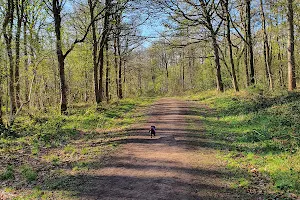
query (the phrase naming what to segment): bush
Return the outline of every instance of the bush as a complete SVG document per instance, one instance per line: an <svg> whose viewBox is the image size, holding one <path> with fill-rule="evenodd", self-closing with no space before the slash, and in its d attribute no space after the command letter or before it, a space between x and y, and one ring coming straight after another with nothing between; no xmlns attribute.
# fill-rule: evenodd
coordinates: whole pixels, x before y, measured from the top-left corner
<svg viewBox="0 0 300 200"><path fill-rule="evenodd" d="M26 179L27 182L31 182L37 180L37 176L38 176L37 172L31 167L29 165L25 165L21 167L21 172L22 176Z"/></svg>
<svg viewBox="0 0 300 200"><path fill-rule="evenodd" d="M8 165L4 172L0 174L0 178L1 180L5 180L14 179L14 172L13 167L12 165Z"/></svg>
<svg viewBox="0 0 300 200"><path fill-rule="evenodd" d="M15 132L11 129L10 128L6 128L3 124L0 123L0 137L15 137L17 136L16 132Z"/></svg>

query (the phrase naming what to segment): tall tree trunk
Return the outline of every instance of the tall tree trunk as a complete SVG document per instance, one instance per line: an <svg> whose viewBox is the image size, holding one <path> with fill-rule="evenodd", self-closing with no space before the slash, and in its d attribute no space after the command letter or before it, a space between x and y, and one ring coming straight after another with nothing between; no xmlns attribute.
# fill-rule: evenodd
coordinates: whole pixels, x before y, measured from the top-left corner
<svg viewBox="0 0 300 200"><path fill-rule="evenodd" d="M246 82L246 86L247 88L250 84L249 69L248 51L249 53L248 49L248 45L247 42L243 42L245 43L244 46L244 62L245 68ZM243 26L243 30L245 34L246 37L247 35L247 26L246 17L244 11L244 10L242 7L240 10L240 16ZM247 37L245 40L247 41Z"/></svg>
<svg viewBox="0 0 300 200"><path fill-rule="evenodd" d="M24 55L25 59L24 61L24 65L25 75L24 73L25 81L25 101L28 101L29 99L29 78L28 74L29 60L28 54L27 41L27 14L24 15L23 30L23 35L24 41L23 39L24 49ZM28 105L27 103L28 107L29 107L29 102Z"/></svg>
<svg viewBox="0 0 300 200"><path fill-rule="evenodd" d="M85 85L84 98L84 102L88 102L89 97L88 93L89 87L89 83L88 85L89 81L88 70L87 68L85 71Z"/></svg>
<svg viewBox="0 0 300 200"><path fill-rule="evenodd" d="M15 63L15 73L16 91L16 102L18 109L20 106L20 84L19 75L20 57L20 39L22 23L23 16L24 10L24 0L21 0L21 4L20 5L20 0L16 0L16 5L17 22L16 41L16 47L15 52L16 56Z"/></svg>
<svg viewBox="0 0 300 200"><path fill-rule="evenodd" d="M7 6L5 16L3 23L3 29L2 29L5 41L7 54L9 62L9 81L8 86L9 92L10 106L10 110L9 125L13 118L13 117L16 112L15 92L14 91L14 66L13 62L12 45L12 35L14 20L14 1L7 1Z"/></svg>
<svg viewBox="0 0 300 200"><path fill-rule="evenodd" d="M184 59L185 61L185 56L184 47L182 50L182 88L184 92L185 88L185 66Z"/></svg>
<svg viewBox="0 0 300 200"><path fill-rule="evenodd" d="M35 59L34 46L35 42L39 43L38 42L38 38L34 43L33 33L34 35L33 30L33 28L30 28L29 31L29 48L30 52L29 50L30 58L30 64L33 66L35 66L35 61L36 63ZM35 85L37 81L36 75L37 73L37 71L35 67L32 70L33 74L35 78L33 80L33 84ZM57 88L56 86L57 82L56 77L55 75L55 95L56 93L56 88ZM30 108L30 106L31 102L29 102L28 104ZM34 105L34 99L32 102L33 102L32 105ZM53 63L54 65L54 60ZM30 94L30 91L29 92Z"/></svg>
<svg viewBox="0 0 300 200"><path fill-rule="evenodd" d="M141 71L141 67L139 64L138 69L138 81L139 95L143 94L142 93L142 76Z"/></svg>
<svg viewBox="0 0 300 200"><path fill-rule="evenodd" d="M226 36L228 44L229 49L230 61L231 66L232 80L233 86L236 92L240 91L239 90L236 75L234 63L233 54L232 45L231 36L230 19L230 15L228 7L228 0L223 0L222 2L224 10L224 11L226 18L226 26L227 32Z"/></svg>
<svg viewBox="0 0 300 200"><path fill-rule="evenodd" d="M212 33L212 45L214 52L214 56L216 71L216 76L217 90L221 92L224 92L224 88L222 80L221 72L221 68L219 52L217 41L215 33Z"/></svg>
<svg viewBox="0 0 300 200"><path fill-rule="evenodd" d="M118 87L117 85L118 91L118 98L121 99L123 98L122 78L122 65L121 48L121 44L120 40L121 34L121 24L122 12L121 10L119 14L118 12L115 16L116 24L116 45L115 50L117 50L117 52L116 53L119 60L117 65L118 67L117 72L118 70Z"/></svg>
<svg viewBox="0 0 300 200"><path fill-rule="evenodd" d="M293 4L293 0L288 0L288 23L289 27L288 36L288 90L291 91L295 89L296 87L295 63L294 46L294 21Z"/></svg>
<svg viewBox="0 0 300 200"><path fill-rule="evenodd" d="M110 99L109 84L110 71L109 60L109 49L108 40L107 40L105 45L106 47L106 100L108 104Z"/></svg>
<svg viewBox="0 0 300 200"><path fill-rule="evenodd" d="M125 58L124 57L123 64L123 84L125 88L126 80L126 65L127 63Z"/></svg>
<svg viewBox="0 0 300 200"><path fill-rule="evenodd" d="M246 10L247 28L247 38L249 54L250 72L250 82L251 84L255 84L255 79L254 62L253 45L252 39L251 26L251 0L246 0Z"/></svg>
<svg viewBox="0 0 300 200"><path fill-rule="evenodd" d="M167 54L165 51L163 54L164 65L166 72L166 91L170 90L169 89L169 76L168 61Z"/></svg>
<svg viewBox="0 0 300 200"><path fill-rule="evenodd" d="M106 44L108 39L109 29L109 25L110 7L110 1L112 0L105 0L105 5L106 9L104 19L104 23L103 30L101 35L99 55L99 86L100 102L104 101L103 100L103 94L104 88L103 79L104 61L104 49L106 48Z"/></svg>
<svg viewBox="0 0 300 200"><path fill-rule="evenodd" d="M279 41L279 37L277 34L276 39L278 46L278 51L277 58L279 62L279 67L278 71L279 79L279 83L281 87L281 89L286 87L285 83L284 72L283 73L284 67L282 62L282 58L281 47ZM276 17L276 24L278 27L278 20Z"/></svg>
<svg viewBox="0 0 300 200"><path fill-rule="evenodd" d="M98 80L98 71L97 54L97 46L98 40L97 42L96 27L96 22L92 19L94 19L94 11L96 4L95 2L94 4L92 0L88 0L89 7L90 11L90 19L92 22L92 29L93 47L93 60L94 78L94 90L96 103L99 104L100 102L100 98Z"/></svg>
<svg viewBox="0 0 300 200"><path fill-rule="evenodd" d="M98 82L99 88L99 102L101 103L103 100L103 75L104 59L104 48L100 46L102 45L103 46L105 45L101 42L100 42L99 59L100 63L99 61L99 84ZM103 36L102 37L103 39Z"/></svg>
<svg viewBox="0 0 300 200"><path fill-rule="evenodd" d="M248 46L249 45L245 44L244 57L245 70L246 80L246 86L248 87L250 84L249 69L248 50Z"/></svg>
<svg viewBox="0 0 300 200"><path fill-rule="evenodd" d="M119 99L119 88L118 73L118 63L117 48L117 34L115 34L114 37L114 58L115 72L115 76L116 90L117 96Z"/></svg>
<svg viewBox="0 0 300 200"><path fill-rule="evenodd" d="M262 26L264 37L264 61L266 70L266 74L268 81L270 90L273 90L274 86L273 81L271 67L271 58L270 47L269 45L267 32L266 27L266 22L265 15L264 11L263 2L264 1L260 0L261 18L262 22Z"/></svg>
<svg viewBox="0 0 300 200"><path fill-rule="evenodd" d="M3 92L2 80L3 78L1 74L0 74L0 79L1 77L0 84L0 125L3 125L3 116L2 118L3 115L2 108L3 100L2 102ZM3 73L2 72L1 70L0 73Z"/></svg>
<svg viewBox="0 0 300 200"><path fill-rule="evenodd" d="M60 105L61 103L61 113L64 114L67 110L67 87L65 77L65 67L64 65L65 57L62 50L61 31L61 11L62 7L59 1L57 0L52 0L52 11L54 15L55 28L56 40L56 45L58 64L60 80L60 86L61 100Z"/></svg>
<svg viewBox="0 0 300 200"><path fill-rule="evenodd" d="M123 97L122 79L122 65L121 50L120 37L120 33L119 31L117 38L118 53L119 61L119 70L118 75L119 75L118 79L119 83L118 89L119 87L119 99L122 99Z"/></svg>

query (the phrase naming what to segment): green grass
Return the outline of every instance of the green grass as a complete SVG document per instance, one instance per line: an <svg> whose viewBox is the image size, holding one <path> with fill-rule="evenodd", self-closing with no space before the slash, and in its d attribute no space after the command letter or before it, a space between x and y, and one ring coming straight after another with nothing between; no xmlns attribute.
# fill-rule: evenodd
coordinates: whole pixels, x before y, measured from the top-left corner
<svg viewBox="0 0 300 200"><path fill-rule="evenodd" d="M52 191L46 188L33 189L38 185L56 184L57 179L61 174L74 173L80 173L92 167L97 167L101 166L99 159L118 147L119 143L113 140L126 137L126 129L135 123L141 123L144 118L144 109L154 102L155 98L142 98L140 99L126 99L97 107L93 105L83 104L70 105L68 116L61 116L56 110L49 108L47 114L36 111L30 116L25 112L18 117L12 129L7 129L4 127L0 127L0 131L4 133L0 135L0 151L1 157L6 158L0 165L0 188L3 180L5 182L5 187L13 189L17 199L34 199L36 198L47 199L48 195L57 197L57 199L68 199L70 192L65 192L58 194L62 191ZM20 183L14 180L22 180ZM60 171L62 173L54 173Z"/></svg>
<svg viewBox="0 0 300 200"><path fill-rule="evenodd" d="M62 116L51 110L46 114L36 113L36 117L30 118L26 115L18 117L12 129L8 130L4 127L0 128L6 135L10 131L19 136L17 137L4 137L4 135L0 135L0 153L7 153L16 151L30 147L33 155L38 155L40 147L45 147L49 148L54 147L66 146L69 141L80 137L80 132L94 133L98 134L97 131L100 131L112 129L123 129L143 118L144 116L134 111L137 108L142 108L152 103L154 99L147 98L143 99L139 99L135 100L131 99L127 99L107 105L104 105L99 109L92 105L86 105L84 106L80 105L71 107L68 116Z"/></svg>
<svg viewBox="0 0 300 200"><path fill-rule="evenodd" d="M241 169L247 172L249 176L245 176L244 180L236 180L237 186L244 187L251 187L250 183L255 184L255 181L263 176L268 182L267 188L272 192L300 194L300 109L300 93L287 93L262 95L254 91L249 90L238 93L228 92L221 94L212 91L189 96L188 99L209 105L212 109L210 111L206 110L204 115L200 116L205 125L206 133L215 140L214 147L222 150L222 156L227 162L230 169L237 171Z"/></svg>

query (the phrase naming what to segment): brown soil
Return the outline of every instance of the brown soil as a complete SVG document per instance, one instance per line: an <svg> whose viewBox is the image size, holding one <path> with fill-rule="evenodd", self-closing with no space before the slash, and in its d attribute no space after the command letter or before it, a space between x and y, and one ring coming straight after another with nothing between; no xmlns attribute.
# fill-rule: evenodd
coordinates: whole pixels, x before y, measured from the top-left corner
<svg viewBox="0 0 300 200"><path fill-rule="evenodd" d="M148 200L171 199L169 200L182 199L254 199L256 198L229 188L229 177L234 175L227 172L223 163L216 156L218 151L209 144L213 143L206 136L198 116L203 107L199 107L199 113L194 113L191 108L196 106L192 103L170 98L166 98L158 101L149 110L149 116L147 123L139 125L129 131L127 138L117 140L121 144L116 152L108 158L102 166L90 170L86 173L78 176L74 181L80 183L76 187L76 191L80 199L135 199ZM155 138L150 138L148 131L151 125L157 126L157 134Z"/></svg>

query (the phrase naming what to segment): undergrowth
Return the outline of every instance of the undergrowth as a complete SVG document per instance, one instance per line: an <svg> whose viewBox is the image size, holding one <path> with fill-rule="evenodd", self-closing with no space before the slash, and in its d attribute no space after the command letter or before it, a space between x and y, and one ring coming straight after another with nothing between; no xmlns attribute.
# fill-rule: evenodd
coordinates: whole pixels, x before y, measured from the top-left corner
<svg viewBox="0 0 300 200"><path fill-rule="evenodd" d="M0 157L1 161L0 166L0 192L15 194L15 199L30 199L41 198L50 196L58 199L64 199L63 195L56 192L53 197L51 191L51 187L45 188L48 185L56 185L57 178L66 173L80 173L80 171L88 169L94 165L102 164L94 162L107 152L116 148L119 144L114 142L114 138L127 137L123 134L125 129L134 123L141 122L144 118L144 109L155 100L152 98L144 98L142 99L126 99L97 107L92 105L84 104L71 105L67 116L62 116L55 110L48 109L46 113L38 112L29 114L25 110L16 120L13 127L9 128L0 125ZM66 196L70 195L67 191Z"/></svg>
<svg viewBox="0 0 300 200"><path fill-rule="evenodd" d="M206 133L216 141L214 147L222 150L223 154L223 158L227 161L229 168L237 171L241 169L245 170L249 176L237 181L238 186L251 188L255 187L258 190L263 190L262 185L271 193L285 194L288 196L291 194L300 194L300 99L300 93L279 93L265 94L261 91L256 91L253 89L248 89L250 90L237 93L229 92L222 94L212 91L189 96L189 100L197 101L210 106L211 110L206 110L201 117L206 129ZM260 178L258 186L254 186L257 182Z"/></svg>

